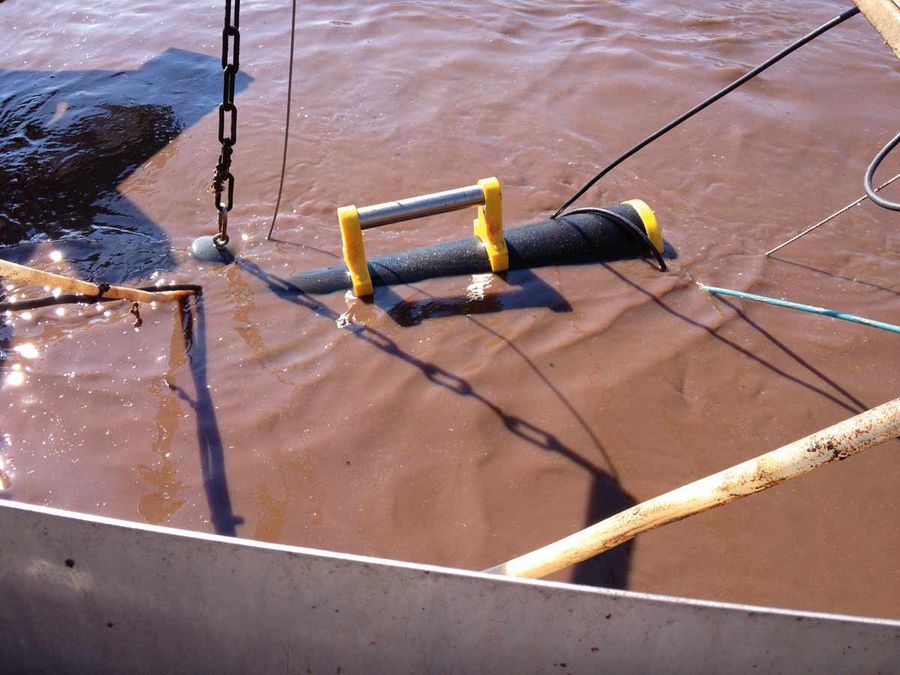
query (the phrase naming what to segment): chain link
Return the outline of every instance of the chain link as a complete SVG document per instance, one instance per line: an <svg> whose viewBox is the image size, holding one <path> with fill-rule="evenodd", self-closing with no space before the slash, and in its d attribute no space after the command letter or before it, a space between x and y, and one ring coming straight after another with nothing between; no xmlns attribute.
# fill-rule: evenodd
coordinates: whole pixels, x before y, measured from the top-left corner
<svg viewBox="0 0 900 675"><path fill-rule="evenodd" d="M216 246L223 247L230 241L227 231L228 221L228 213L233 207L234 186L235 180L230 170L233 152L237 137L237 108L235 104L235 88L240 60L240 41L239 22L240 0L225 0L225 16L222 37L222 53L223 87L222 102L218 108L218 139L221 145L221 150L216 167L213 182L213 188L215 195L215 205L218 212L218 232L213 239Z"/></svg>

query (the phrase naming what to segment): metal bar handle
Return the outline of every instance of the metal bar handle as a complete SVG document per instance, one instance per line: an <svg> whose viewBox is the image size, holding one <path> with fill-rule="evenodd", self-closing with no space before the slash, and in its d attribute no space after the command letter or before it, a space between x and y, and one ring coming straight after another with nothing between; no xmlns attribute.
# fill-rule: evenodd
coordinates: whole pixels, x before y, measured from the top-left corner
<svg viewBox="0 0 900 675"><path fill-rule="evenodd" d="M503 233L502 216L502 200L499 180L495 177L481 179L476 185L359 208L354 205L340 207L337 212L342 242L342 252L355 295L360 298L373 295L374 288L368 266L362 234L363 230L392 223L458 210L472 206L477 207L477 213L473 223L473 235L481 241L495 273L507 270L509 266L508 253Z"/></svg>
<svg viewBox="0 0 900 675"><path fill-rule="evenodd" d="M485 204L484 190L477 184L455 189L419 196L358 208L359 220L361 229L367 229L408 220L460 210L464 208Z"/></svg>

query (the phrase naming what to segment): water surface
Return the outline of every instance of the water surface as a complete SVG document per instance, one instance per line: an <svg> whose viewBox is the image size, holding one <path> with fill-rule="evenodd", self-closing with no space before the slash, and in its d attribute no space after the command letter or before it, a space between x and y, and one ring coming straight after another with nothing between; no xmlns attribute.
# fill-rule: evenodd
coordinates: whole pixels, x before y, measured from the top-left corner
<svg viewBox="0 0 900 675"><path fill-rule="evenodd" d="M203 306L181 317L171 307L145 308L139 332L125 305L50 308L4 317L0 326L0 467L8 498L109 516L286 543L477 569L496 564L650 497L798 438L896 396L900 343L890 333L759 305L710 300L692 280L820 305L900 323L900 240L896 215L864 204L769 260L760 253L859 196L866 163L897 130L900 64L862 17L855 17L633 158L582 200L601 207L639 196L651 205L678 257L664 275L642 261L439 280L379 291L370 305L338 293L311 301L278 294L278 279L336 262L340 246L334 210L463 185L494 174L503 182L505 221L513 226L547 217L602 164L675 115L847 6L847 2L604 2L300 3L290 155L276 242L265 242L280 168L290 17L288 2L243 3L236 205L231 221L243 263L226 268L204 268L184 255L191 239L214 228L210 182L216 154L220 8L213 3L56 2L53 11L24 0L0 4L0 256L54 271L114 282L193 281L205 286ZM807 609L898 617L899 467L897 441L769 492L662 529L557 578L645 591ZM370 255L469 235L471 214L456 213L367 232ZM884 179L900 171L893 158L883 168Z"/></svg>

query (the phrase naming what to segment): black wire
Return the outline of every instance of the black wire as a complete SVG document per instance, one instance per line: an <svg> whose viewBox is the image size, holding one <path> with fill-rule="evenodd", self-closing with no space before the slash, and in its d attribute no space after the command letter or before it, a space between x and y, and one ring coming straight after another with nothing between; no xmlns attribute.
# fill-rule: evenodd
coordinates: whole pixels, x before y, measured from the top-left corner
<svg viewBox="0 0 900 675"><path fill-rule="evenodd" d="M900 203L887 200L877 195L873 184L874 174L884 159L900 142L900 133L898 133L875 157L868 167L865 175L864 184L866 193L871 201L877 205L886 209L896 211L900 211Z"/></svg>
<svg viewBox="0 0 900 675"><path fill-rule="evenodd" d="M618 224L622 225L633 237L645 244L648 250L658 263L661 272L667 272L667 266L660 252L650 239L645 231L620 214L605 208L589 207L585 207L566 212L565 216L585 213L601 215L608 217Z"/></svg>
<svg viewBox="0 0 900 675"><path fill-rule="evenodd" d="M550 219L557 219L566 209L614 168L640 150L743 84L761 73L797 49L834 27L842 23L860 12L859 7L853 7L807 34L717 92L641 141L607 165L590 180L552 215Z"/></svg>
<svg viewBox="0 0 900 675"><path fill-rule="evenodd" d="M279 210L282 197L286 170L286 165L288 154L288 145L291 115L291 107L294 61L297 0L292 0L291 33L287 97L285 129L283 148L283 155L279 186L277 198L272 220L266 239L271 240Z"/></svg>
<svg viewBox="0 0 900 675"><path fill-rule="evenodd" d="M63 304L91 304L99 302L112 302L122 299L82 294L64 294L57 296L50 296L15 302L0 303L0 311L16 311L27 310ZM202 286L193 284L171 284L167 285L138 287L138 290L152 292L175 291L192 291L198 295L202 295Z"/></svg>

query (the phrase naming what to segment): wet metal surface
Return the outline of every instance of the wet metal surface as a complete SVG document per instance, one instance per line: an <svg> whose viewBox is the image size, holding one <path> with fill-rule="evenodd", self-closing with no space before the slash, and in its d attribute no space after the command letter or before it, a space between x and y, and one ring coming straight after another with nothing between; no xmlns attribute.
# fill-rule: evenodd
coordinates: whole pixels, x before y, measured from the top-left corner
<svg viewBox="0 0 900 675"><path fill-rule="evenodd" d="M561 673L621 672L674 675L702 672L831 673L892 672L900 653L900 622L778 610L672 598L555 583L515 580L465 571L331 553L107 519L15 503L0 503L0 527L11 545L0 549L4 588L0 612L0 671L22 673L240 673L472 673L495 672Z"/></svg>

